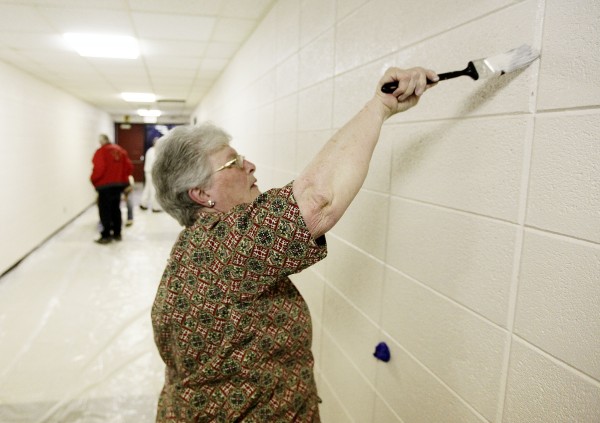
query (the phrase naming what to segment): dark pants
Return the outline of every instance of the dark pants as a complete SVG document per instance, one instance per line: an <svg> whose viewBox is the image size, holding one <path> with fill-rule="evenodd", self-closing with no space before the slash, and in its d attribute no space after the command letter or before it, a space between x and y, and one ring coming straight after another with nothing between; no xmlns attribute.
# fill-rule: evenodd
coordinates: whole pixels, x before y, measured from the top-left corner
<svg viewBox="0 0 600 423"><path fill-rule="evenodd" d="M102 238L108 238L112 236L119 236L121 233L122 222L120 206L121 194L124 188L123 186L112 186L108 187L102 187L97 189L98 193L98 205L100 220L103 227L101 234Z"/></svg>

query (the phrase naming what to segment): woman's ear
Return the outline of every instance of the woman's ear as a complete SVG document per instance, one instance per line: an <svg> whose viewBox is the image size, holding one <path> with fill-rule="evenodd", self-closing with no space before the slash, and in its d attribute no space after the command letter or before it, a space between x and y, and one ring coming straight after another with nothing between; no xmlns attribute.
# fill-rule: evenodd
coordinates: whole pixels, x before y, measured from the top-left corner
<svg viewBox="0 0 600 423"><path fill-rule="evenodd" d="M196 203L204 207L209 207L208 202L210 197L202 190L201 189L196 187L197 188L192 188L188 190L188 195L191 200Z"/></svg>

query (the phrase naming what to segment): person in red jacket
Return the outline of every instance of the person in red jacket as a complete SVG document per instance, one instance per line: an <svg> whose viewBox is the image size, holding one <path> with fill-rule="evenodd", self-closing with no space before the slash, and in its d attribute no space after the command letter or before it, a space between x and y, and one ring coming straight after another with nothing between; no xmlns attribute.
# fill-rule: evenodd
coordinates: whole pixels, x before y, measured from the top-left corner
<svg viewBox="0 0 600 423"><path fill-rule="evenodd" d="M94 242L106 244L113 240L120 241L122 224L120 205L121 194L129 184L129 177L133 170L133 165L127 153L122 147L111 143L107 135L101 133L99 140L101 146L95 153L92 160L93 166L91 181L98 193L98 207L102 228L101 237Z"/></svg>

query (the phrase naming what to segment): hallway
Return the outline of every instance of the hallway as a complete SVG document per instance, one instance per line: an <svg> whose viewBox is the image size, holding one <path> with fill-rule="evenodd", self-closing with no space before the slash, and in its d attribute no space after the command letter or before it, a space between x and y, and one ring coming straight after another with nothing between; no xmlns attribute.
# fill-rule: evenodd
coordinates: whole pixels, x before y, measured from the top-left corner
<svg viewBox="0 0 600 423"><path fill-rule="evenodd" d="M383 69L421 66L441 73L463 68L472 59L495 57L525 44L537 49L541 56L525 68L493 78L457 78L432 86L415 107L384 122L366 180L349 208L328 235L328 258L292 279L311 309L315 366L322 423L599 423L600 415L600 78L595 77L600 59L600 0L533 0L396 2L392 0L0 0L0 119L4 130L0 146L0 276L25 256L19 265L0 279L0 423L151 423L164 374L152 337L150 309L169 250L180 229L172 217L135 210L135 225L124 229L122 242L98 246L96 196L89 179L100 133L120 144L119 129L134 131L151 116L158 125L214 123L232 135L232 147L253 162L262 192L297 179L331 138L380 93ZM136 59L82 57L66 43L63 35L82 32L124 35L137 41L141 51ZM390 361L379 361L372 353L384 341L390 350ZM141 169L141 150L131 156ZM131 101L129 94L151 94ZM346 154L338 154L340 163L348 164Z"/></svg>
<svg viewBox="0 0 600 423"><path fill-rule="evenodd" d="M4 423L63 422L154 422L156 402L163 380L163 364L154 347L150 317L150 309L167 256L180 228L175 220L166 214L141 211L138 206L141 187L137 187L134 198L134 225L123 229L123 242L100 245L93 242L97 235L98 213L94 204L32 253L15 268L0 279L0 421ZM122 203L123 217L127 210Z"/></svg>

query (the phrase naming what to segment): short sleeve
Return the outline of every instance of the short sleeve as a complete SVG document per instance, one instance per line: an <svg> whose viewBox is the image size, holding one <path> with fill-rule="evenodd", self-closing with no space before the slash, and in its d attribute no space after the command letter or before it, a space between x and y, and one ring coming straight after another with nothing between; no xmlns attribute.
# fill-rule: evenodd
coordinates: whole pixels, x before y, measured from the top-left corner
<svg viewBox="0 0 600 423"><path fill-rule="evenodd" d="M314 240L307 228L292 191L291 183L282 188L270 190L260 195L251 203L238 206L225 214L203 213L195 224L202 227L206 236L204 240L195 252L196 262L225 280L231 281L233 289L238 283L240 290L253 293L263 285L271 285L281 278L297 273L323 259L327 253L327 247L324 236Z"/></svg>

